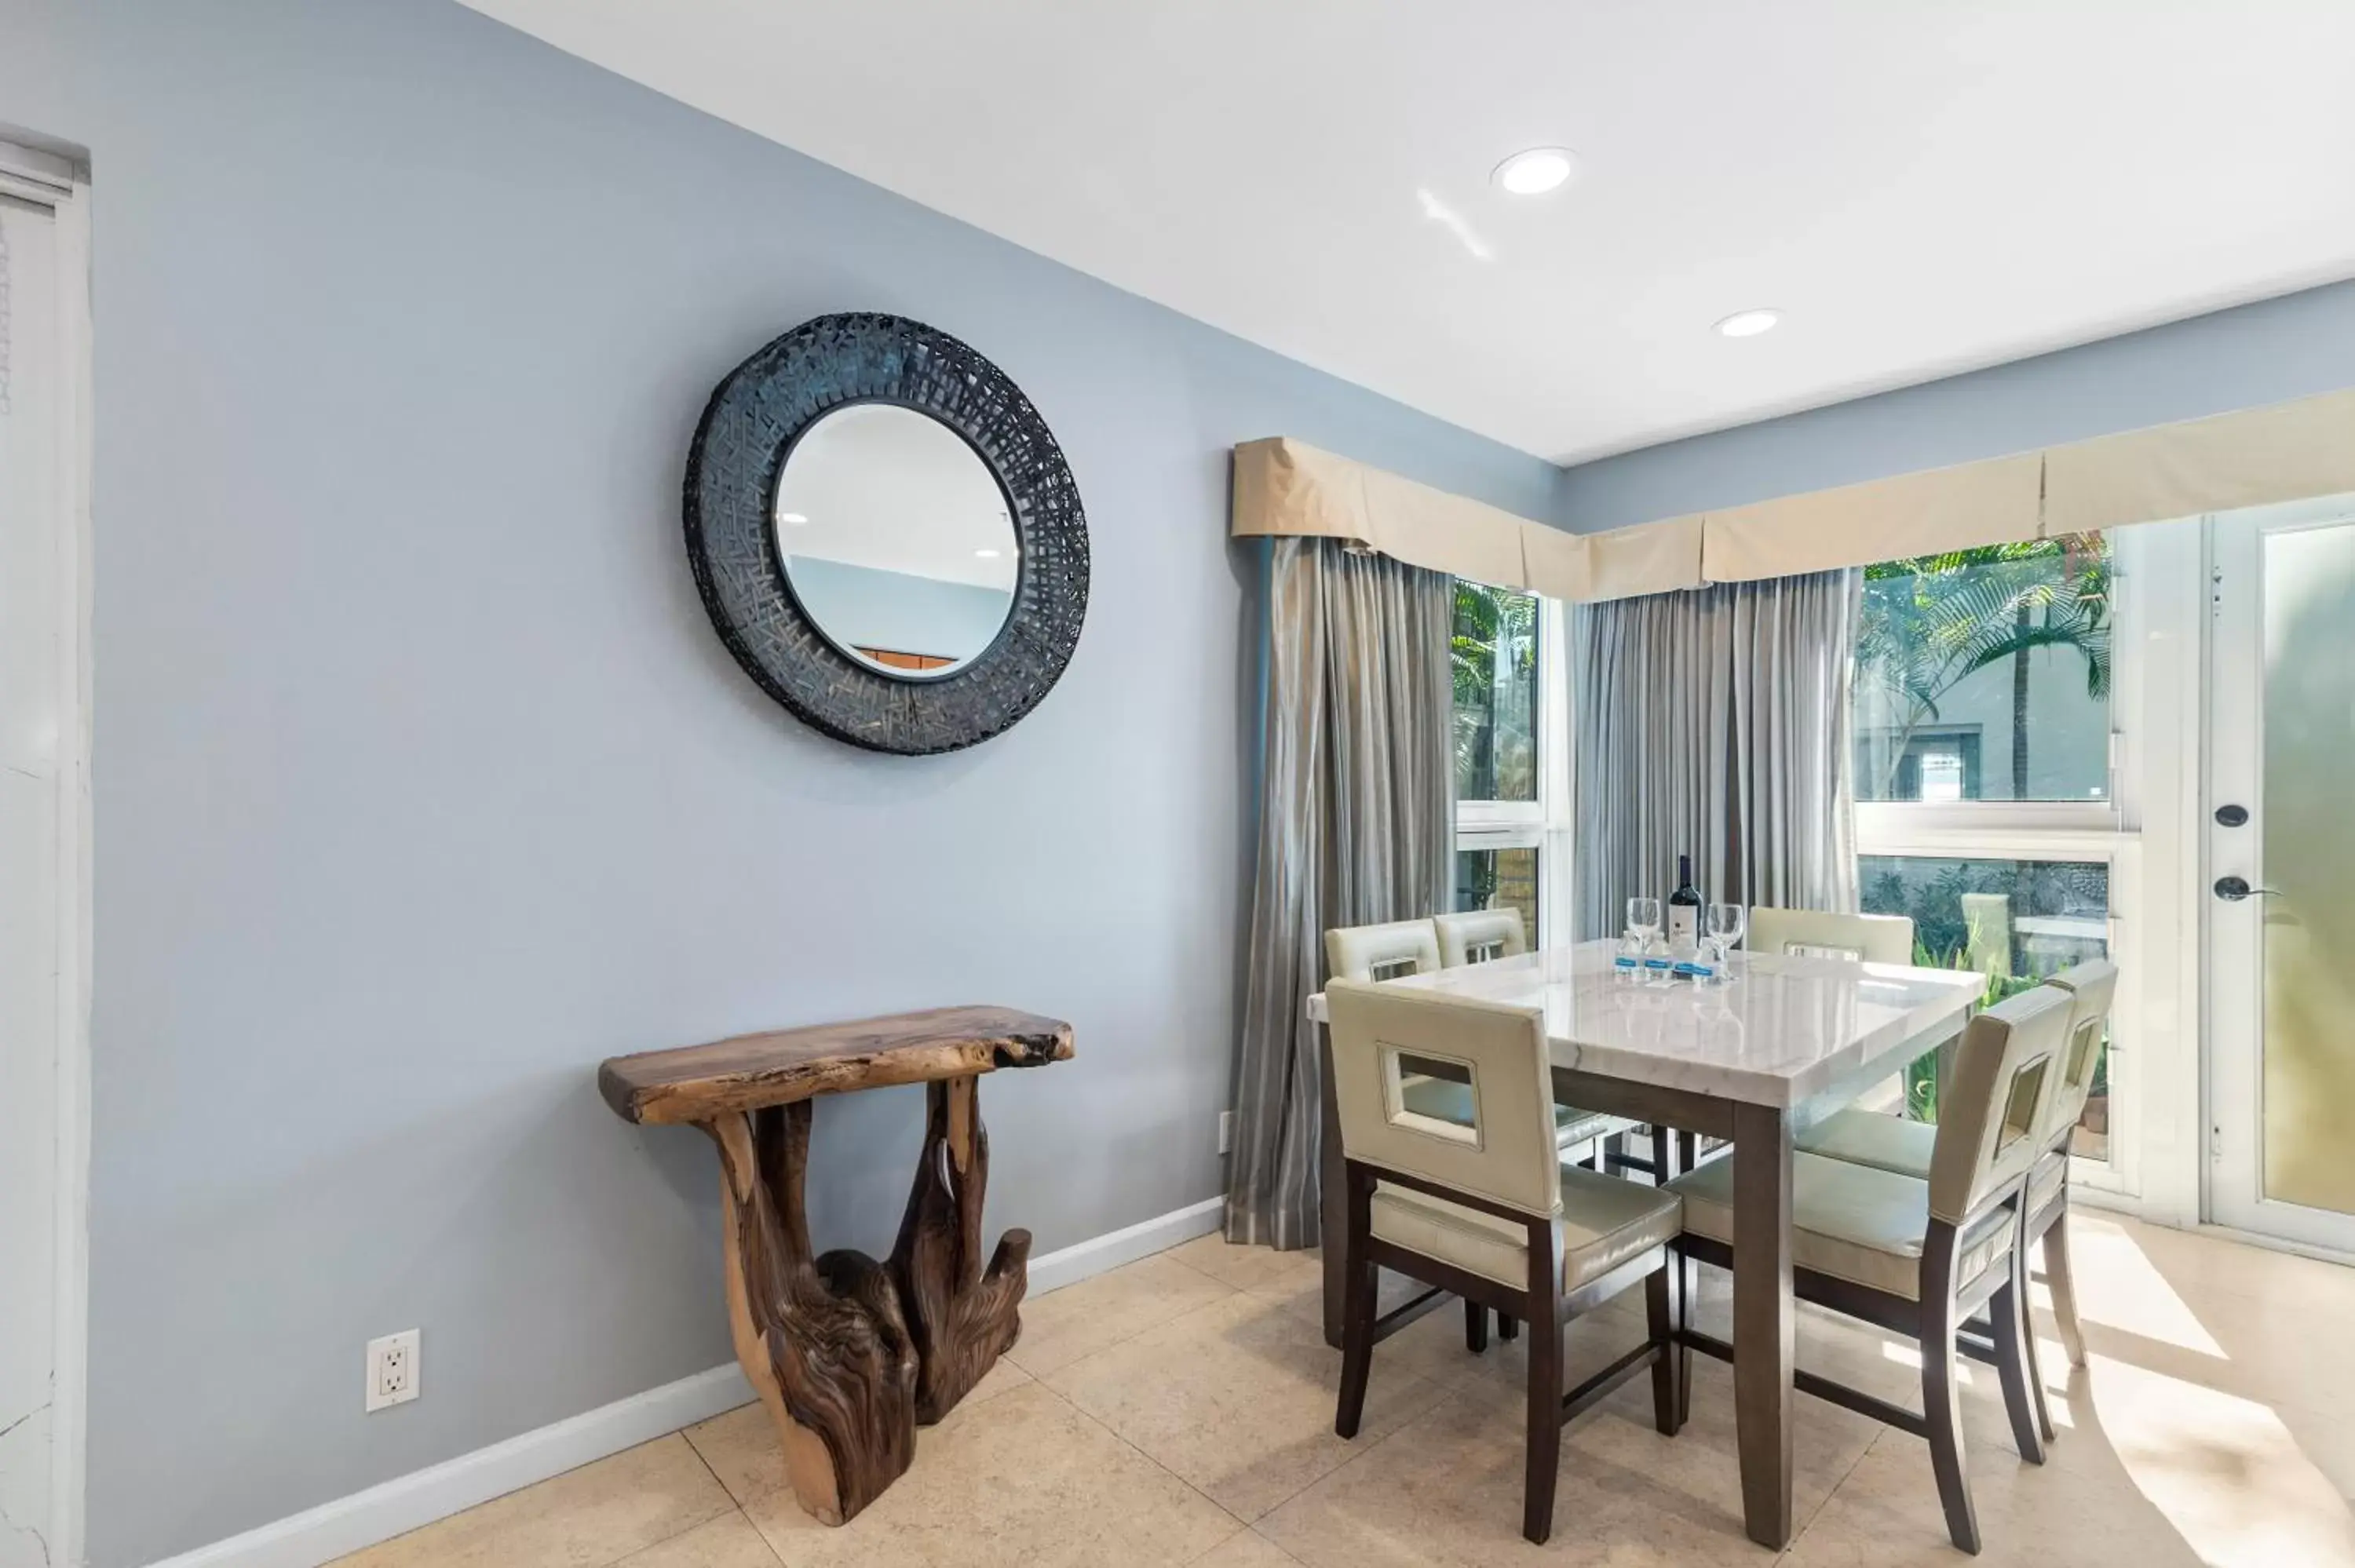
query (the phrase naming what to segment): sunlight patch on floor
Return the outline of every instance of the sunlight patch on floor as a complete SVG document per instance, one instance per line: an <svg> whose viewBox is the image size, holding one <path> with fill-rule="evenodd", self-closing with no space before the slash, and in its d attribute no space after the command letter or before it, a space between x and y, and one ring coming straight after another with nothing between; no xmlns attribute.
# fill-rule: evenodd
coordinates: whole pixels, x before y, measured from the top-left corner
<svg viewBox="0 0 2355 1568"><path fill-rule="evenodd" d="M2072 1254L2081 1320L2088 1324L2101 1324L2141 1338L2222 1360L2230 1359L2193 1311L2132 1238L2116 1226L2073 1222Z"/></svg>
<svg viewBox="0 0 2355 1568"><path fill-rule="evenodd" d="M2095 1418L2137 1487L2206 1563L2226 1568L2355 1563L2355 1514L2272 1409L2261 1404L2097 1355L2090 1366Z"/></svg>

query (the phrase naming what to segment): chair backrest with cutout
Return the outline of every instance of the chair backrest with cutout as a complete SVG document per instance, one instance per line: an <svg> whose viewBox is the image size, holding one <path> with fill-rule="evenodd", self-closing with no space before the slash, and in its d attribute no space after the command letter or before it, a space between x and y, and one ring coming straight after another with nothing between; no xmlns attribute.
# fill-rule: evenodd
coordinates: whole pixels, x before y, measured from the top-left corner
<svg viewBox="0 0 2355 1568"><path fill-rule="evenodd" d="M1987 1009L1966 1024L1947 1081L1941 1090L1928 1196L1933 1217L1958 1224L2008 1182L2023 1176L2045 1146L2039 1135L2059 1084L2072 1005L2067 994L2042 985Z"/></svg>
<svg viewBox="0 0 2355 1568"><path fill-rule="evenodd" d="M1429 972L1442 967L1438 939L1433 921L1427 918L1327 930L1326 944L1329 977L1336 980L1380 980L1414 973Z"/></svg>
<svg viewBox="0 0 2355 1568"><path fill-rule="evenodd" d="M2061 1139L2082 1118L2093 1084L2112 1008L2117 980L2116 966L2105 959L2091 959L2051 977L2046 985L2069 994L2073 1001L2067 1044L2061 1066L2060 1085L2050 1107L2041 1140L2048 1147Z"/></svg>
<svg viewBox="0 0 2355 1568"><path fill-rule="evenodd" d="M1847 957L1864 962L1911 966L1913 961L1913 926L1906 916L1845 914L1756 906L1749 912L1747 945L1751 952Z"/></svg>
<svg viewBox="0 0 2355 1568"><path fill-rule="evenodd" d="M1434 920L1442 965L1450 969L1497 958L1518 956L1529 950L1525 925L1519 910L1508 907L1439 915Z"/></svg>
<svg viewBox="0 0 2355 1568"><path fill-rule="evenodd" d="M1559 1203L1560 1181L1548 1049L1541 1012L1411 989L1338 980L1327 989L1333 1073L1346 1156L1539 1216L1552 1213ZM1423 1061L1445 1064L1461 1071L1470 1086L1471 1118L1468 1124L1418 1114L1405 1107L1401 1085Z"/></svg>

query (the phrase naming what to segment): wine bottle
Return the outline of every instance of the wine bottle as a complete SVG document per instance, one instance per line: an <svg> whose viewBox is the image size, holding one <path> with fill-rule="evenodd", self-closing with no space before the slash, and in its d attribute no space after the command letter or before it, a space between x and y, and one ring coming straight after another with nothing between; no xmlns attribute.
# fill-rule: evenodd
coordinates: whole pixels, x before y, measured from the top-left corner
<svg viewBox="0 0 2355 1568"><path fill-rule="evenodd" d="M1667 923L1668 938L1672 947L1698 947L1700 914L1704 902L1691 882L1691 861L1689 853L1678 856L1678 885L1667 900Z"/></svg>

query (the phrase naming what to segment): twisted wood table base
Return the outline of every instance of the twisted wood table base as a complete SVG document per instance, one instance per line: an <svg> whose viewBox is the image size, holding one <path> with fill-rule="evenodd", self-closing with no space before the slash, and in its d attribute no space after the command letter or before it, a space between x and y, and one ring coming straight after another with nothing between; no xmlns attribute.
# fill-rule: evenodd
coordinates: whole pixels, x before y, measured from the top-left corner
<svg viewBox="0 0 2355 1568"><path fill-rule="evenodd" d="M788 1479L805 1510L827 1525L851 1520L906 1470L913 1458L915 1426L940 1421L1018 1339L1031 1237L1026 1229L1006 1231L984 1267L982 1223L988 1164L988 1140L978 1113L978 1075L998 1066L1039 1065L1071 1054L1069 1025L995 1009L954 1009L608 1060L600 1074L606 1098L627 1119L696 1125L714 1139L720 1153L726 1291L733 1340L741 1366L780 1432ZM804 1201L815 1094L919 1080L927 1084L927 1124L920 1159L891 1255L881 1262L849 1248L814 1254Z"/></svg>
<svg viewBox="0 0 2355 1568"><path fill-rule="evenodd" d="M703 1125L721 1148L730 1315L739 1359L782 1434L789 1478L805 1510L829 1525L851 1519L909 1467L916 1426L939 1422L1018 1339L1031 1236L1018 1228L1003 1235L986 1272L981 1266L981 1218L986 1179L986 1136L977 1114L976 1082L970 1076L928 1085L929 1118L922 1157L892 1255L881 1263L850 1248L812 1255L803 1194L813 1109L810 1100L731 1115Z"/></svg>

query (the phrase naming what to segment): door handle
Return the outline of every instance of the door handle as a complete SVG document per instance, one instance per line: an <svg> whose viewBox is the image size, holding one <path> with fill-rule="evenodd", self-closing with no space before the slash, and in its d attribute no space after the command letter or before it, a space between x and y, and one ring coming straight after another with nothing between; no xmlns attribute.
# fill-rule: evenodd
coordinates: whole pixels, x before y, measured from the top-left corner
<svg viewBox="0 0 2355 1568"><path fill-rule="evenodd" d="M2227 875L2216 880L2212 890L2219 898L2231 902L2240 902L2251 896L2281 896L2278 890L2253 887L2242 876Z"/></svg>

